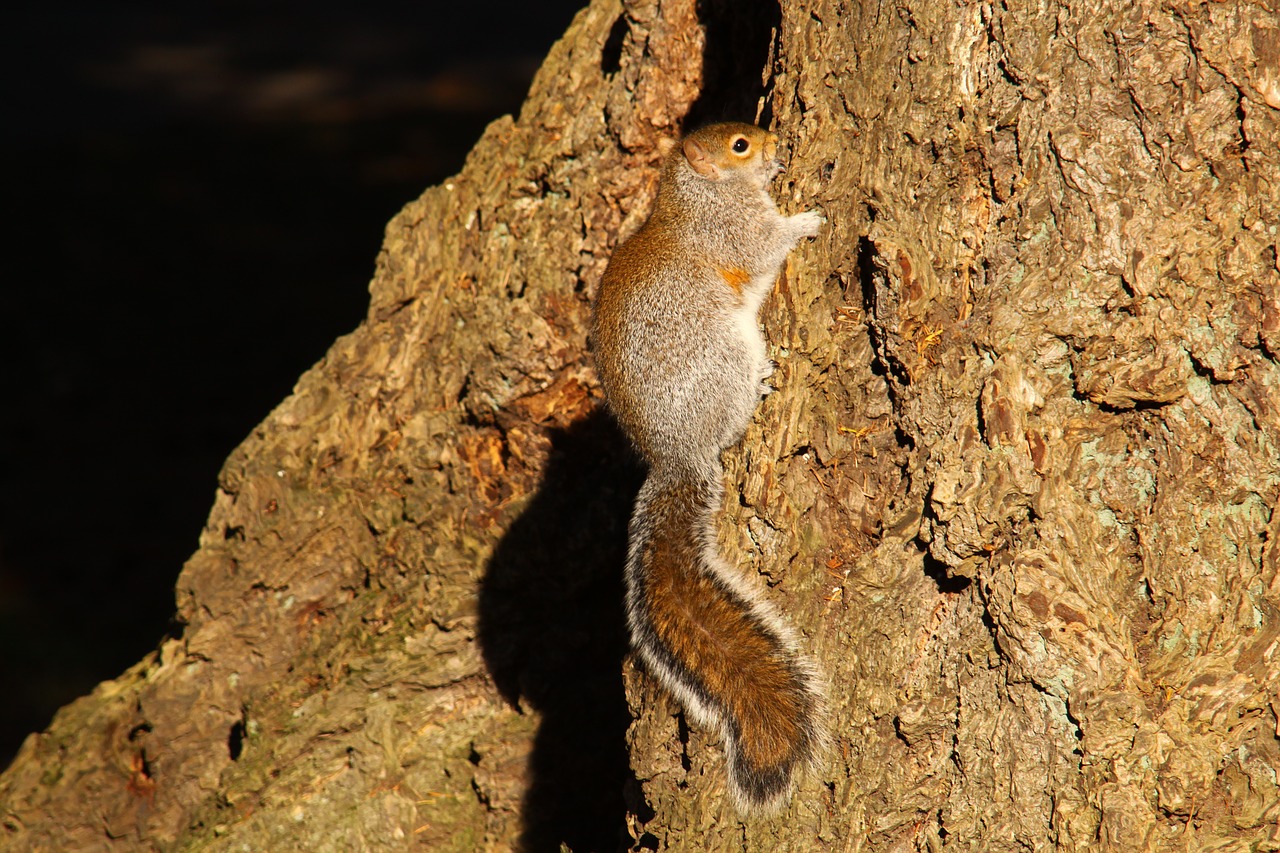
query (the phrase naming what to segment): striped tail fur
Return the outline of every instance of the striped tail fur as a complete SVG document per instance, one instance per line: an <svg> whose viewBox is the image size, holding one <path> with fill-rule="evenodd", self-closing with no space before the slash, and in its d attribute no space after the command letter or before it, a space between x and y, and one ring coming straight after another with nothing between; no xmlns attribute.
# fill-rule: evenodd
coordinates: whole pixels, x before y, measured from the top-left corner
<svg viewBox="0 0 1280 853"><path fill-rule="evenodd" d="M713 519L724 498L719 461L694 468L653 466L637 497L632 519L626 574L628 618L633 645L652 673L678 698L698 725L719 730L726 751L729 789L737 807L744 812L769 811L781 806L790 795L798 772L815 762L824 740L821 722L821 694L813 665L798 651L793 635L751 584L717 554Z"/></svg>

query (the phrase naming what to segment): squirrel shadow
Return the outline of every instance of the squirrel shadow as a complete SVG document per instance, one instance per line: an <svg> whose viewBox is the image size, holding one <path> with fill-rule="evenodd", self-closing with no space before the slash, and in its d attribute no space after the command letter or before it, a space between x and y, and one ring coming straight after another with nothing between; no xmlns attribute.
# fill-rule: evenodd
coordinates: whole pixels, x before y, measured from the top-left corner
<svg viewBox="0 0 1280 853"><path fill-rule="evenodd" d="M629 648L624 609L623 575L629 516L644 470L611 418L599 409L585 419L550 434L552 449L541 485L495 549L480 587L479 634L484 661L502 696L516 708L531 706L542 714L529 765L529 782L522 809L524 825L519 847L526 851L560 851L562 843L575 851L627 849L625 790L639 791L629 764L625 735L631 719L624 696L621 666Z"/></svg>

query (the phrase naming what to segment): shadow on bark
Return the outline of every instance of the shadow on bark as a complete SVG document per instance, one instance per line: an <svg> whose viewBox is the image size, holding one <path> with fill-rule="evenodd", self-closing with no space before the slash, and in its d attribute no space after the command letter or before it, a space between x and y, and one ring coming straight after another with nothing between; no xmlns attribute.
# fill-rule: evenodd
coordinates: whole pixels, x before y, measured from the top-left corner
<svg viewBox="0 0 1280 853"><path fill-rule="evenodd" d="M705 31L702 91L685 118L684 127L689 130L718 121L731 120L768 125L770 121L769 101L772 85L776 35L781 25L781 8L777 0L697 0L697 16ZM763 98L763 111L758 120L756 114Z"/></svg>
<svg viewBox="0 0 1280 853"><path fill-rule="evenodd" d="M480 638L486 664L503 697L516 708L533 706L542 716L531 754L520 847L527 851L559 851L562 843L574 850L606 851L627 848L625 789L638 790L630 771L625 735L630 721L620 671L627 647L622 578L628 517L644 473L612 420L599 410L582 421L551 433L552 451L539 489L499 544L487 569L480 593Z"/></svg>

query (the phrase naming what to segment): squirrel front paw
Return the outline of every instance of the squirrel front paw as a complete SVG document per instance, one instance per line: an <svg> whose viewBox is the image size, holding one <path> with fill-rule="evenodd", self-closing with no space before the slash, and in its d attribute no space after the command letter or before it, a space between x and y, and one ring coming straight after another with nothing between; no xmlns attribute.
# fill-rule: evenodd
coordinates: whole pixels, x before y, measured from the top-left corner
<svg viewBox="0 0 1280 853"><path fill-rule="evenodd" d="M788 218L788 222L794 226L796 233L803 237L812 237L816 236L821 226L827 221L818 211L805 211Z"/></svg>

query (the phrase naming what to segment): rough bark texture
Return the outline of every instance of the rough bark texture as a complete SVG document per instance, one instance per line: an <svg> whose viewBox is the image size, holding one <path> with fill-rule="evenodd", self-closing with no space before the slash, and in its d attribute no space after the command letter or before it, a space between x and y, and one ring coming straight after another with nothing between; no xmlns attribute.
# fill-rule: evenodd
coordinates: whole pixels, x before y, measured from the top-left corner
<svg viewBox="0 0 1280 853"><path fill-rule="evenodd" d="M494 122L459 175L408 206L389 226L364 325L336 345L227 462L207 529L177 585L182 632L133 669L62 711L0 778L0 844L10 849L543 849L890 850L1280 850L1280 296L1280 18L1273 4L1191 2L785 3L596 0L548 57L519 119ZM786 212L818 206L830 225L796 253L763 318L782 367L743 446L729 455L723 547L764 580L826 670L834 745L821 774L806 781L783 816L741 822L725 803L722 753L626 658L619 583L626 515L640 475L600 407L584 339L590 296L613 244L643 217L654 190L657 142L687 122L757 109L789 149L791 168L777 191Z"/></svg>

